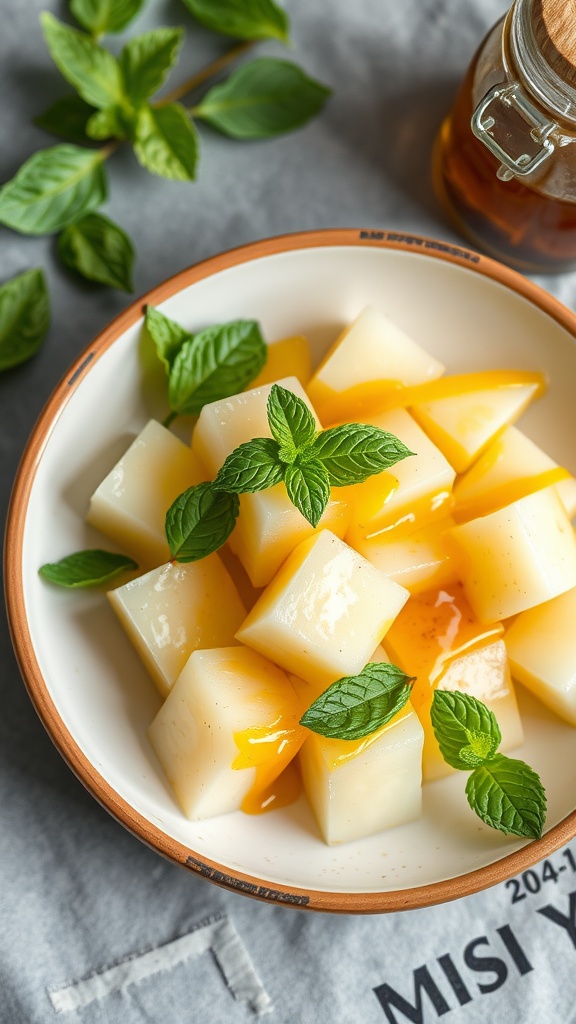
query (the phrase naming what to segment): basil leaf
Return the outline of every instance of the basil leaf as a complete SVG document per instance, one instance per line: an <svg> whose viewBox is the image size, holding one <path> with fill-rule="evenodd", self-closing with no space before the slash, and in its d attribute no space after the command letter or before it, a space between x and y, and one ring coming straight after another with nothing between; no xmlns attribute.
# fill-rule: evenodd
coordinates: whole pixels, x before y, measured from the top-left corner
<svg viewBox="0 0 576 1024"><path fill-rule="evenodd" d="M184 0L185 5L198 21L213 31L243 39L257 39L276 38L286 43L289 38L289 23L285 11L271 0Z"/></svg>
<svg viewBox="0 0 576 1024"><path fill-rule="evenodd" d="M50 320L49 299L43 272L39 269L32 269L13 278L0 286L0 370L5 370L25 361L35 354L41 345L48 330Z"/></svg>
<svg viewBox="0 0 576 1024"><path fill-rule="evenodd" d="M82 98L88 103L98 108L106 107L124 100L123 84L119 64L115 57L84 33L65 25L48 12L43 12L40 17L46 42L52 58L66 80L72 84Z"/></svg>
<svg viewBox="0 0 576 1024"><path fill-rule="evenodd" d="M505 833L523 837L540 838L544 827L546 811L546 793L539 777L525 762L498 754L492 760L476 768L469 777L466 788L466 793L470 806L486 824Z"/></svg>
<svg viewBox="0 0 576 1024"><path fill-rule="evenodd" d="M224 490L230 493L251 493L266 489L279 483L283 478L283 465L279 462L277 442L270 438L256 438L237 447L226 459L219 471L213 485L215 489Z"/></svg>
<svg viewBox="0 0 576 1024"><path fill-rule="evenodd" d="M145 326L154 344L159 358L168 374L178 353L184 344L192 339L192 335L177 323L166 316L157 309L151 306L146 306Z"/></svg>
<svg viewBox="0 0 576 1024"><path fill-rule="evenodd" d="M370 663L357 675L342 678L334 683L313 703L300 720L300 724L325 737L347 740L357 740L374 732L390 721L406 704L410 695L412 680L397 666L387 663Z"/></svg>
<svg viewBox="0 0 576 1024"><path fill-rule="evenodd" d="M99 549L90 549L69 555L56 563L48 563L39 568L39 574L47 580L62 587L73 588L95 586L106 582L122 571L138 568L137 563L127 556Z"/></svg>
<svg viewBox="0 0 576 1024"><path fill-rule="evenodd" d="M237 495L214 490L210 483L202 483L190 488L178 497L167 512L165 528L172 558L180 562L189 562L196 561L215 551L224 544L233 530L239 511L239 500Z"/></svg>
<svg viewBox="0 0 576 1024"><path fill-rule="evenodd" d="M261 58L239 68L226 81L211 88L193 111L194 115L201 118L226 135L240 139L266 138L292 131L302 126L321 110L331 92L327 87L309 77L294 64L273 58Z"/></svg>
<svg viewBox="0 0 576 1024"><path fill-rule="evenodd" d="M116 105L96 111L89 119L86 126L86 132L90 139L101 141L112 138L125 139L132 135L136 115L132 115L124 109Z"/></svg>
<svg viewBox="0 0 576 1024"><path fill-rule="evenodd" d="M133 245L127 234L117 225L101 214L93 213L65 229L58 239L58 255L64 264L87 279L129 292L133 291L132 278L132 270L135 254Z"/></svg>
<svg viewBox="0 0 576 1024"><path fill-rule="evenodd" d="M326 469L332 486L343 486L362 482L372 475L377 474L392 466L399 461L413 454L397 437L377 427L365 424L351 423L332 428L320 433L306 453L307 458L320 460Z"/></svg>
<svg viewBox="0 0 576 1024"><path fill-rule="evenodd" d="M195 179L199 152L197 133L193 124L180 104L175 103L155 109L145 105L138 113L135 133L134 152L141 165L151 173L170 179L187 181Z"/></svg>
<svg viewBox="0 0 576 1024"><path fill-rule="evenodd" d="M280 447L280 457L283 462L292 463L299 452L313 441L317 431L317 426L313 415L304 401L293 393L277 384L273 384L267 402L267 418L272 435Z"/></svg>
<svg viewBox="0 0 576 1024"><path fill-rule="evenodd" d="M65 144L39 151L24 163L14 178L0 189L0 223L24 234L48 234L62 229L94 209L106 199L107 190L101 152Z"/></svg>
<svg viewBox="0 0 576 1024"><path fill-rule="evenodd" d="M501 733L494 713L483 703L471 695L455 691L435 690L430 713L432 726L443 758L453 768L467 770L483 764L494 756L501 741Z"/></svg>
<svg viewBox="0 0 576 1024"><path fill-rule="evenodd" d="M169 402L171 409L178 413L192 415L198 414L204 405L240 392L261 370L267 358L267 349L256 321L237 320L221 325L210 327L196 334L184 344L174 360L169 381Z"/></svg>
<svg viewBox="0 0 576 1024"><path fill-rule="evenodd" d="M77 21L94 36L100 36L107 33L114 33L122 31L139 12L143 6L144 0L70 0L70 11Z"/></svg>
<svg viewBox="0 0 576 1024"><path fill-rule="evenodd" d="M313 527L317 527L330 499L330 482L326 471L321 463L309 462L302 464L298 461L284 466L284 479L289 499Z"/></svg>
<svg viewBox="0 0 576 1024"><path fill-rule="evenodd" d="M124 46L120 58L120 65L124 80L124 86L129 99L134 106L138 106L162 86L170 70L176 62L184 35L183 30L179 28L161 28L134 37Z"/></svg>
<svg viewBox="0 0 576 1024"><path fill-rule="evenodd" d="M85 102L79 95L70 95L56 101L43 113L34 119L34 123L43 130L74 142L84 143L88 142L86 127L89 119L95 112L96 108Z"/></svg>

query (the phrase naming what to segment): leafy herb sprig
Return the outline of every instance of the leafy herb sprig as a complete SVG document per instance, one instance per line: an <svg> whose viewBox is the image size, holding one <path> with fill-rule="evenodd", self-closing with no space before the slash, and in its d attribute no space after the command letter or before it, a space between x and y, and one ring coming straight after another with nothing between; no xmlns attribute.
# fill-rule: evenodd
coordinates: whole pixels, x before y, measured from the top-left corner
<svg viewBox="0 0 576 1024"><path fill-rule="evenodd" d="M125 555L98 549L87 549L67 556L55 563L45 563L39 570L39 574L48 581L59 586L74 589L101 585L107 582L121 572L138 568L137 563Z"/></svg>
<svg viewBox="0 0 576 1024"><path fill-rule="evenodd" d="M314 702L301 718L300 724L314 732L325 737L352 741L363 738L379 729L390 721L405 705L409 698L413 679L392 663L379 662L367 664L361 672L354 676L343 677L332 684Z"/></svg>

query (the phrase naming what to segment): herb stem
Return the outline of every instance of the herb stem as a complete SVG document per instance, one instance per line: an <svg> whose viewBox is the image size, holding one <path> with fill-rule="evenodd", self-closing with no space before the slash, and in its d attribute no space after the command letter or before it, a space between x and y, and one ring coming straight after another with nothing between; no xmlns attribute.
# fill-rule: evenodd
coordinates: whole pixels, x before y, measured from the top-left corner
<svg viewBox="0 0 576 1024"><path fill-rule="evenodd" d="M109 158L122 144L125 140L117 139L119 140L113 140L109 142L99 150L99 154L102 160L103 161Z"/></svg>
<svg viewBox="0 0 576 1024"><path fill-rule="evenodd" d="M229 64L237 59L254 45L254 40L246 40L230 49L199 71L186 80L152 106L159 108L182 98L219 72Z"/></svg>
<svg viewBox="0 0 576 1024"><path fill-rule="evenodd" d="M171 410L162 422L162 425L167 428L168 428L175 418L176 418L178 414L175 410Z"/></svg>

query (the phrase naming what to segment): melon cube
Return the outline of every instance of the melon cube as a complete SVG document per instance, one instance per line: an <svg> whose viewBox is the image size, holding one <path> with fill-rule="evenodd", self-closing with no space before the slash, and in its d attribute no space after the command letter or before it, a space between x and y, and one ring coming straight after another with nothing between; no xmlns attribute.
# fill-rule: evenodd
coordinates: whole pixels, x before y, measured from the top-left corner
<svg viewBox="0 0 576 1024"><path fill-rule="evenodd" d="M297 335L267 344L267 360L261 372L249 385L249 390L279 381L283 378L296 377L302 386L306 385L311 375L311 357L309 344L305 336Z"/></svg>
<svg viewBox="0 0 576 1024"><path fill-rule="evenodd" d="M457 561L454 556L454 547L449 532L455 524L452 517L447 517L396 540L386 532L355 544L356 549L386 576L407 589L413 594L454 582L458 576Z"/></svg>
<svg viewBox="0 0 576 1024"><path fill-rule="evenodd" d="M149 738L184 814L195 821L244 809L250 812L277 807L297 797L297 788L291 787L288 794L278 778L297 752L305 737L305 729L299 725L300 703L286 675L277 667L252 650L240 646L210 650L196 651L191 655L168 697L149 728Z"/></svg>
<svg viewBox="0 0 576 1024"><path fill-rule="evenodd" d="M158 422L151 420L143 429L116 465L105 478L91 497L86 519L93 526L99 529L146 568L156 566L168 560L170 553L164 528L166 513L175 499L188 488L206 479L204 468L190 448Z"/></svg>
<svg viewBox="0 0 576 1024"><path fill-rule="evenodd" d="M247 614L231 578L216 553L199 561L190 563L167 563L109 592L107 596L121 623L157 686L162 697L167 695L192 652L197 649L234 645L234 633Z"/></svg>

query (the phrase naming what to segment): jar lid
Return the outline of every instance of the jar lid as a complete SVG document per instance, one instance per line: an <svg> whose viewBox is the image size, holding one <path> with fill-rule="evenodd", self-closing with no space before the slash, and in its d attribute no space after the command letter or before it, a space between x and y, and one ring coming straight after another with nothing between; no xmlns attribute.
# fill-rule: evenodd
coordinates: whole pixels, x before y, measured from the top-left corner
<svg viewBox="0 0 576 1024"><path fill-rule="evenodd" d="M558 76L571 86L576 88L576 0L534 0L532 15L533 30L536 42L545 60Z"/></svg>

